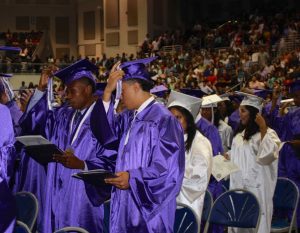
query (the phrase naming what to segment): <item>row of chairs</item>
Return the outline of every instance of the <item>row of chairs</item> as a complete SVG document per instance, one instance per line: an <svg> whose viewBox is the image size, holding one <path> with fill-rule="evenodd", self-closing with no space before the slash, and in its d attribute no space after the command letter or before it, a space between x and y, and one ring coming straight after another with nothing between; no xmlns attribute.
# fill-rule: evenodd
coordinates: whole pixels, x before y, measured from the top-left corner
<svg viewBox="0 0 300 233"><path fill-rule="evenodd" d="M261 214L259 202L254 194L246 190L240 189L229 190L220 195L214 203L212 196L208 190L206 191L201 221L205 222L204 233L207 233L210 225L211 224L221 225L225 227L252 228L257 232L259 226ZM297 227L296 212L299 199L299 191L294 182L286 178L278 178L273 199L274 212L278 211L284 211L288 214L284 216L277 217L272 220L272 228L271 232L287 232L291 233L293 229L297 233ZM36 198L33 194L26 192L21 192L16 194L17 207L18 209L15 233L31 233L34 227L36 221L38 210L38 203ZM197 222L196 215L188 205L178 204L175 216L174 233L196 233L200 232L199 225L201 225ZM106 201L104 204L104 233L109 233L109 224L110 202ZM74 232L83 233L89 233L85 230L77 227L66 227L55 232L56 233ZM292 213L290 218L287 216Z"/></svg>
<svg viewBox="0 0 300 233"><path fill-rule="evenodd" d="M232 190L228 190L218 197L214 203L211 195L209 191L206 191L202 216L201 221L205 223L205 228L202 232L207 233L209 228L210 224L220 225L224 227L253 228L255 233L258 231L261 215L260 205L255 195L246 190L240 189L234 189ZM294 182L286 178L278 178L274 194L273 201L274 213L279 212L284 212L285 214L272 218L271 232L275 233L282 232L287 232L291 233L293 230L297 233L297 220L296 215L299 198L299 192L298 188ZM195 215L192 209L184 205L178 205L176 212L176 216L174 228L174 233L196 233L200 232Z"/></svg>

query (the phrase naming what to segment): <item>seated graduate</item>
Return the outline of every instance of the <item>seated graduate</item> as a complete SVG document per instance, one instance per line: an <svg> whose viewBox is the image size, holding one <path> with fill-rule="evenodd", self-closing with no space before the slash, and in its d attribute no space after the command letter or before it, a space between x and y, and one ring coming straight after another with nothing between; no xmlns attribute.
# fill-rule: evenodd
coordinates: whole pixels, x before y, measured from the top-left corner
<svg viewBox="0 0 300 233"><path fill-rule="evenodd" d="M48 163L46 180L39 180L39 189L43 192L42 203L42 213L41 232L45 233L54 231L67 226L76 226L84 228L90 232L102 232L103 212L103 206L93 206L86 193L84 183L80 180L72 178L72 174L84 169L87 170L101 168L113 172L115 167L116 151L112 150L107 150L102 145L106 143L105 138L109 136L109 132L103 132L103 137L99 137L102 141L97 140L91 130L91 117L102 108L105 116L105 111L101 100L96 103L94 94L95 90L95 77L93 73L97 68L87 60L80 60L72 65L55 73L55 68L43 69L38 88L35 92L30 101L26 112L21 119L21 124L25 127L33 132L38 128L38 132L45 136L48 140L57 145L60 149L65 151L63 155L56 155L52 158L58 163L52 162ZM66 92L66 99L67 103L57 108L52 108L48 104L48 94L45 89L52 74L61 79L67 87ZM110 187L104 187L99 205L110 196ZM98 124L108 124L106 117L99 120Z"/></svg>
<svg viewBox="0 0 300 233"><path fill-rule="evenodd" d="M153 86L153 82L147 69L146 65L156 58L148 58L115 65L110 74L106 88L103 95L103 101L106 107L108 119L115 130L120 139L116 168L116 178L106 179L106 182L113 185L111 202L110 223L110 232L173 232L173 227L175 218L176 204L176 197L180 191L184 172L184 166L185 160L183 131L179 123L173 115L163 105L156 102L150 91ZM122 88L122 92L121 96L124 106L128 109L117 115L114 114L112 92L116 89L118 80L121 80ZM121 70L116 69L119 66Z"/></svg>
<svg viewBox="0 0 300 233"><path fill-rule="evenodd" d="M0 152L0 232L8 233L13 232L14 228L15 221L16 215L16 205L15 200L8 186L9 181L12 175L13 171L14 162L16 153L15 152L14 144L15 140L11 116L7 107L1 104L0 105Z"/></svg>
<svg viewBox="0 0 300 233"><path fill-rule="evenodd" d="M181 124L184 131L185 147L185 172L183 182L180 193L177 197L177 202L185 204L191 207L196 214L199 226L200 226L201 218L204 202L205 193L210 179L212 167L212 146L208 139L199 132L194 122L194 118L197 114L200 108L201 100L197 98L177 92L172 91L169 98L168 104L168 108Z"/></svg>
<svg viewBox="0 0 300 233"><path fill-rule="evenodd" d="M261 114L263 103L263 99L254 95L243 93L240 94L244 96L244 98L239 107L240 117L240 125L232 143L231 151L229 153L232 162L238 166L240 170L230 175L230 189L234 189L238 188L245 189L252 192L257 197L260 204L262 214L258 231L260 233L270 232L271 228L271 223L273 211L273 198L275 187L277 181L278 159L280 140L274 130L270 128L268 128L264 119ZM245 229L233 229L229 232L245 232Z"/></svg>

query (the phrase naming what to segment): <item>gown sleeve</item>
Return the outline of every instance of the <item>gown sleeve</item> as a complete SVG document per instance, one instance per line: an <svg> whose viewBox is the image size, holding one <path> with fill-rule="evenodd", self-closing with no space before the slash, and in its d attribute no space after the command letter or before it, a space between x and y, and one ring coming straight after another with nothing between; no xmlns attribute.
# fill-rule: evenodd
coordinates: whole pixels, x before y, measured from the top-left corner
<svg viewBox="0 0 300 233"><path fill-rule="evenodd" d="M161 120L155 128L153 134L157 136L149 153L151 153L151 161L147 167L129 170L130 177L129 182L132 195L140 209L146 219L150 218L162 209L168 203L177 196L181 188L185 165L185 158L183 134L181 127L175 118L168 116Z"/></svg>
<svg viewBox="0 0 300 233"><path fill-rule="evenodd" d="M212 148L210 142L200 141L196 141L199 145L193 145L190 166L186 165L185 172L181 189L182 194L188 199L190 203L194 202L197 199L206 191L210 177L211 172L212 160Z"/></svg>
<svg viewBox="0 0 300 233"><path fill-rule="evenodd" d="M267 132L263 139L261 141L258 150L257 158L257 162L262 165L267 165L271 164L274 160L278 159L279 151L280 144L281 142L277 135L275 131L269 128L268 128Z"/></svg>

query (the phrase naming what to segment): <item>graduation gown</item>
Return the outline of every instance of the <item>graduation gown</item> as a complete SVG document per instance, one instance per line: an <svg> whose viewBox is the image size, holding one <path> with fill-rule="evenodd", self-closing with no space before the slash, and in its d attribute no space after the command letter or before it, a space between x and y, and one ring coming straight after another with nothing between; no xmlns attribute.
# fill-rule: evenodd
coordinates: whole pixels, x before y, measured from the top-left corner
<svg viewBox="0 0 300 233"><path fill-rule="evenodd" d="M19 121L20 119L23 114L19 107L15 101L11 101L6 104L10 111L12 118L14 131L16 136L20 135L21 131L21 126L20 128Z"/></svg>
<svg viewBox="0 0 300 233"><path fill-rule="evenodd" d="M133 115L133 111L125 111L117 117L113 114L112 107L108 113L108 117L116 132L121 138L118 153L116 168L116 172L123 171L128 171L130 175L129 183L130 187L127 191L113 188L111 200L110 225L110 232L117 233L133 232L137 233L172 232L174 223L176 206L176 198L181 188L184 171L184 141L182 129L177 119L163 106L153 100L145 109L138 113L132 125L130 123ZM131 125L128 142L125 146L125 138Z"/></svg>
<svg viewBox="0 0 300 233"><path fill-rule="evenodd" d="M278 169L278 177L285 177L290 179L295 182L300 190L300 152L293 149L291 145L286 143L282 148L280 152ZM288 112L285 116L282 117L278 116L277 111L274 112L272 118L272 124L277 125L280 137L282 141L287 141L295 139L295 135L300 135L300 107L297 107ZM300 202L297 208L297 223L300 227Z"/></svg>
<svg viewBox="0 0 300 233"><path fill-rule="evenodd" d="M9 180L12 175L14 162L16 153L15 154L14 144L15 140L11 117L8 109L5 105L0 104L0 157L0 232L8 233L13 232L15 222L16 214L16 206L15 199L8 187Z"/></svg>
<svg viewBox="0 0 300 233"><path fill-rule="evenodd" d="M221 119L218 128L219 134L221 138L222 144L222 146L224 150L224 152L227 152L231 147L233 136L233 132L231 127L226 123L222 120Z"/></svg>
<svg viewBox="0 0 300 233"><path fill-rule="evenodd" d="M234 132L236 131L238 127L240 122L239 109L236 110L229 116L228 121L228 125L231 126L231 127Z"/></svg>
<svg viewBox="0 0 300 233"><path fill-rule="evenodd" d="M263 233L270 232L271 228L271 222L273 211L273 197L277 179L279 145L280 147L280 140L274 130L268 128L266 134L262 140L260 132L259 132L254 135L247 141L243 141L244 131L239 133L234 137L230 153L231 161L237 165L240 169L240 171L230 174L230 189L240 188L248 190L255 194L260 204L262 214L258 232ZM239 229L234 232L250 232L246 229Z"/></svg>
<svg viewBox="0 0 300 233"><path fill-rule="evenodd" d="M185 204L191 207L197 215L197 219L200 227L201 219L204 201L205 193L210 179L212 166L212 148L211 144L207 138L202 135L198 130L191 146L190 150L185 152L185 171L182 186L179 194L177 197L177 202ZM185 140L187 139L187 135L185 135Z"/></svg>
<svg viewBox="0 0 300 233"><path fill-rule="evenodd" d="M40 184L44 190L43 196L43 211L42 232L45 233L54 231L67 226L76 226L81 227L91 232L102 232L103 212L103 206L100 204L108 198L110 193L110 187L103 187L103 199L99 201L100 206L94 206L87 196L84 183L77 179L71 178L72 174L81 171L76 169L69 169L57 163L48 163L47 169L46 180L45 184ZM102 168L113 172L116 158L116 152L112 150L106 150L93 135L90 125L90 118L93 113L94 104L87 109L79 125L73 133L70 132L71 123L76 111L68 106L63 106L53 111L48 111L46 94L42 99L25 115L23 120L25 125L29 126L32 122L45 129L45 135L49 140L63 150L72 149L77 157L85 162L88 170L93 169ZM102 100L96 104L102 105Z"/></svg>

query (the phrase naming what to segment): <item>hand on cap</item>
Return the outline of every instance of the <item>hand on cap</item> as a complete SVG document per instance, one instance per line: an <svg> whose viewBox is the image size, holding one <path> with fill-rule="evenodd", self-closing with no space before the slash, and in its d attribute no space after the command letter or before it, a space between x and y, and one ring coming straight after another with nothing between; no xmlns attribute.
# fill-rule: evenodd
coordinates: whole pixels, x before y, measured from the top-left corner
<svg viewBox="0 0 300 233"><path fill-rule="evenodd" d="M44 67L41 74L39 83L38 88L38 90L43 91L45 91L46 90L49 78L50 77L58 70L58 67L57 67L53 65L52 66Z"/></svg>
<svg viewBox="0 0 300 233"><path fill-rule="evenodd" d="M109 102L111 97L111 93L116 89L117 83L117 82L123 78L124 73L122 70L118 69L118 67L120 64L120 62L117 62L113 67L111 70L109 77L107 81L107 85L104 91L103 98L104 101Z"/></svg>
<svg viewBox="0 0 300 233"><path fill-rule="evenodd" d="M26 108L31 96L33 95L33 91L32 91L28 89L23 91L22 92L22 93L20 97L20 105L21 105L20 107L22 112L25 112Z"/></svg>
<svg viewBox="0 0 300 233"><path fill-rule="evenodd" d="M263 139L263 137L266 133L267 131L267 127L266 122L262 115L259 113L257 113L255 120L256 124L258 125Z"/></svg>

